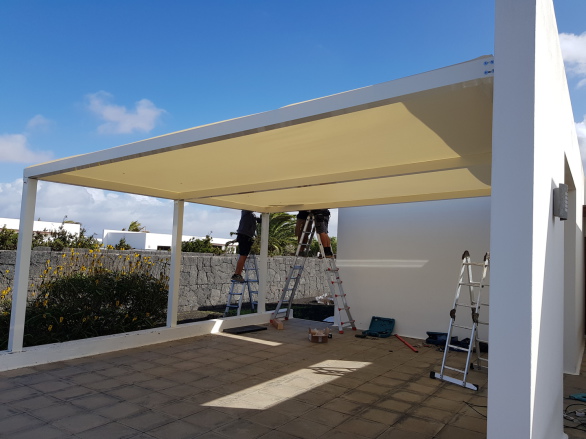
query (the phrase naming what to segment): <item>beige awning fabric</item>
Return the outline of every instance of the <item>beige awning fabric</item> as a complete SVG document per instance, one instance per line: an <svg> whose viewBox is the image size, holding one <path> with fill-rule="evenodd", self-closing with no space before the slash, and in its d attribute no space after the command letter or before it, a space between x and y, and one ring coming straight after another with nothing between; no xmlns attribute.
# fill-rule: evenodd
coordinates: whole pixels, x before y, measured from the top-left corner
<svg viewBox="0 0 586 439"><path fill-rule="evenodd" d="M493 65L493 57L487 56L450 67L281 108L276 110L190 129L102 151L63 159L26 168L25 176L42 180L259 212L274 212L433 200L490 195Z"/></svg>

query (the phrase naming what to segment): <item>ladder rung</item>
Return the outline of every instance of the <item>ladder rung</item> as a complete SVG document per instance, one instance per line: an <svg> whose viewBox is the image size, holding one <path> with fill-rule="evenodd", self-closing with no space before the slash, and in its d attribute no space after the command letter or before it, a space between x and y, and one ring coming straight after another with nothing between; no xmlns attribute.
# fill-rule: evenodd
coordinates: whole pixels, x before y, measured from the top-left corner
<svg viewBox="0 0 586 439"><path fill-rule="evenodd" d="M468 352L469 350L470 349L466 348L456 345L448 344L449 347L454 349L463 351Z"/></svg>
<svg viewBox="0 0 586 439"><path fill-rule="evenodd" d="M467 262L463 262L463 265L468 266L483 266L486 264L482 263Z"/></svg>
<svg viewBox="0 0 586 439"><path fill-rule="evenodd" d="M486 340L477 339L478 342L480 343L484 343L488 344L488 341Z"/></svg>
<svg viewBox="0 0 586 439"><path fill-rule="evenodd" d="M465 374L467 372L456 368L455 368L447 366L444 366L444 368L450 370L454 371Z"/></svg>
<svg viewBox="0 0 586 439"><path fill-rule="evenodd" d="M480 287L482 284L479 282L460 282L459 285L462 286L469 286Z"/></svg>
<svg viewBox="0 0 586 439"><path fill-rule="evenodd" d="M483 325L487 325L488 327L489 323L488 322L478 321L477 324Z"/></svg>
<svg viewBox="0 0 586 439"><path fill-rule="evenodd" d="M474 328L465 326L459 325L454 324L451 326L463 329L471 330Z"/></svg>

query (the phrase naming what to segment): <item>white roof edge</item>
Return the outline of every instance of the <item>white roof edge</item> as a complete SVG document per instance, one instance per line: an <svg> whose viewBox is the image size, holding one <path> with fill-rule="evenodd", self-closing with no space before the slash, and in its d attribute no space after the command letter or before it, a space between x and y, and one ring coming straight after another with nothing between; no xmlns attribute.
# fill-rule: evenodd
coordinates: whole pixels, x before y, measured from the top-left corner
<svg viewBox="0 0 586 439"><path fill-rule="evenodd" d="M357 106L437 88L492 76L494 59L493 55L487 55L469 61L414 75L287 106L269 111L192 128L120 146L86 154L69 157L27 167L22 174L26 178L33 178L91 165L97 165L129 157L145 155L158 150L234 134L292 121Z"/></svg>

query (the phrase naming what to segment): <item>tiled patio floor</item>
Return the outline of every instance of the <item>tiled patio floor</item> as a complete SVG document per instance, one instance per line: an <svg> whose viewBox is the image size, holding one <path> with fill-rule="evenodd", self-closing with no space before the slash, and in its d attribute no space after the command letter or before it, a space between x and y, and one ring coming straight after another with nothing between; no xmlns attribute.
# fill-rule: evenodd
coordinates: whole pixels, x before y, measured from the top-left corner
<svg viewBox="0 0 586 439"><path fill-rule="evenodd" d="M14 439L97 438L101 439L132 438L180 439L185 438L272 438L276 439L303 438L475 439L486 437L486 374L473 372L470 381L482 385L478 392L429 378L430 370L439 370L442 353L433 348L419 346L419 353L414 353L394 337L386 339L359 339L352 330L342 334L335 333L329 343L317 344L307 341L307 328L323 324L292 318L281 332L274 328L238 336L226 335L208 335L131 350L0 373L0 437ZM572 388L580 388L586 377L572 377ZM575 430L567 430L572 438Z"/></svg>

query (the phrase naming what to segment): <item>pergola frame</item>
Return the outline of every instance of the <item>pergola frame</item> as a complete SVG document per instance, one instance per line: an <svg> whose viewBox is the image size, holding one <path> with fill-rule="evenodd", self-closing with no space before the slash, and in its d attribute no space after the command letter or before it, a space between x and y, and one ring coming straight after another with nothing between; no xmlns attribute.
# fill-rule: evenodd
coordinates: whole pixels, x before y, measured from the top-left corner
<svg viewBox="0 0 586 439"><path fill-rule="evenodd" d="M561 386L565 352L581 357L583 350L584 316L571 316L570 331L563 326L569 310L585 304L578 299L584 288L582 219L579 208L584 202L584 177L559 46L552 0L496 0L495 49L497 73L494 78L494 110L492 104L492 57L486 57L434 71L238 119L200 127L120 147L30 167L25 170L9 352L30 354L29 365L40 359L33 351L55 358L49 349L22 348L22 341L37 179L174 199L174 250L168 327L147 339L150 344L198 334L194 326L176 325L179 254L177 250L181 228L184 201L263 212L263 224L267 226L269 212L396 203L491 195L491 316L501 324L490 326L491 352L488 438L523 437L534 439L563 437ZM272 162L261 163L266 172L210 186L206 180L192 180L133 184L142 177L134 171L128 179L120 178L120 163L136 163L135 169L153 169L153 158L190 157L189 148L206 159L217 157L209 146L216 143L232 154L244 145L256 159L259 151L288 157L294 169L306 162L292 148L279 149L291 132L293 140L315 139L328 132L334 135L323 149L325 157L335 158L334 172L311 165L298 175L275 171ZM572 181L574 210L564 229L551 213L552 188L565 181ZM480 123L467 131L471 124L451 125L437 107L431 118L422 110L441 96L446 100L474 87L480 92L443 112ZM415 141L372 159L368 142L357 147L353 136L373 132L367 121L378 120L372 144L386 148L385 135L399 142L395 129ZM83 355L136 346L148 336L118 338L115 346L98 341L70 344ZM263 303L266 280L266 236L263 236L259 301ZM344 130L362 125L363 129L336 137L332 127ZM204 324L208 332L218 331L218 324L232 324L228 320ZM310 142L303 153L322 151L320 145ZM247 322L268 320L268 314L261 312ZM510 343L510 328L515 328L517 343ZM421 154L419 158L400 156L404 152ZM238 157L239 166L252 163ZM389 120L396 123L385 132ZM339 169L349 162L355 167ZM542 316L545 309L553 318Z"/></svg>

